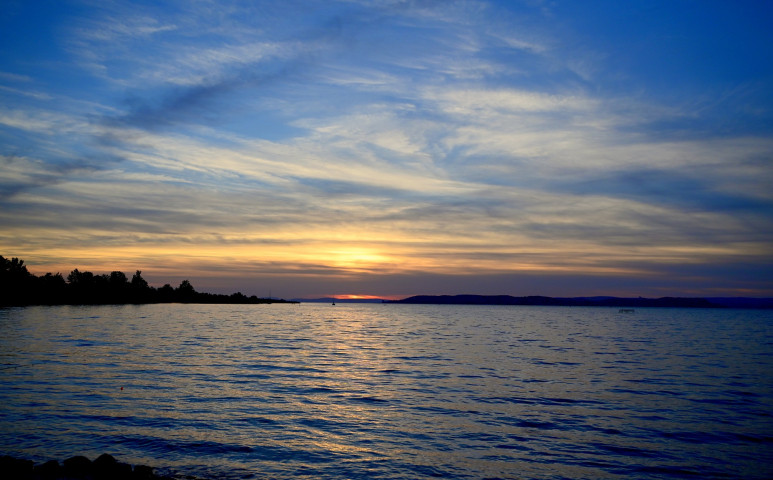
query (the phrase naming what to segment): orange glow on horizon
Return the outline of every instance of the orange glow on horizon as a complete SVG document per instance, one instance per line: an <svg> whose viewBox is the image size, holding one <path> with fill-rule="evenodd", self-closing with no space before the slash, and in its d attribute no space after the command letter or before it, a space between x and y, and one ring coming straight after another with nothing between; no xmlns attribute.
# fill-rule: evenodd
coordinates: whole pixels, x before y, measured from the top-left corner
<svg viewBox="0 0 773 480"><path fill-rule="evenodd" d="M395 300L404 298L406 296L384 295L370 295L348 294L337 294L329 296L332 298L343 300L367 300L376 299Z"/></svg>

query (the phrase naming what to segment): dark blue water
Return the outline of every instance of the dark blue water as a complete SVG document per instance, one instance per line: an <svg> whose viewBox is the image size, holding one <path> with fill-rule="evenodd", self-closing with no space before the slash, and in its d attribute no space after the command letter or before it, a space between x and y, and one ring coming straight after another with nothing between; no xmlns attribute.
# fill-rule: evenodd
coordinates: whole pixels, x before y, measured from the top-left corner
<svg viewBox="0 0 773 480"><path fill-rule="evenodd" d="M303 304L239 306L171 305L78 307L35 307L0 311L0 452L42 461L82 454L93 458L106 451L126 462L154 465L160 473L216 478L410 479L415 478L731 478L760 479L773 477L773 311L641 309L630 315L603 308Z"/></svg>

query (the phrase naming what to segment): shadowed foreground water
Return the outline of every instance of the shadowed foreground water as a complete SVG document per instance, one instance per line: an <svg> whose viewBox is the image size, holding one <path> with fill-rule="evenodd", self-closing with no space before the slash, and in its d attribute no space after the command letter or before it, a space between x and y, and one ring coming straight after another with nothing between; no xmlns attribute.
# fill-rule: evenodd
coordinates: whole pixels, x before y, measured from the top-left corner
<svg viewBox="0 0 773 480"><path fill-rule="evenodd" d="M639 309L632 315L605 308L399 305L166 305L0 309L0 452L39 461L85 455L93 459L105 451L127 462L154 465L159 473L214 478L326 478L330 479L467 478L771 478L773 467L773 311Z"/></svg>

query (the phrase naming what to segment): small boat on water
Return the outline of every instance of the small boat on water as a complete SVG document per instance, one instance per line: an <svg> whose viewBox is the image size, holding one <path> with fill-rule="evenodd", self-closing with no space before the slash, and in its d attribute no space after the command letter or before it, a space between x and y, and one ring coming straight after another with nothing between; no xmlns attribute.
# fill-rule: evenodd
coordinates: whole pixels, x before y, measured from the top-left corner
<svg viewBox="0 0 773 480"><path fill-rule="evenodd" d="M619 310L619 313L633 313L636 311L633 309L624 308Z"/></svg>

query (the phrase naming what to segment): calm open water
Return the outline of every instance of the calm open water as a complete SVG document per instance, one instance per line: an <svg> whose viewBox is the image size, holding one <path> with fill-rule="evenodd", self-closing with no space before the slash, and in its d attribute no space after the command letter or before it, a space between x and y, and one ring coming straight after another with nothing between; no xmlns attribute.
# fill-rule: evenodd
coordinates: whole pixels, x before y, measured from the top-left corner
<svg viewBox="0 0 773 480"><path fill-rule="evenodd" d="M416 478L731 478L760 479L773 477L773 311L678 309L638 309L632 315L605 308L328 304L227 306L171 305L0 308L0 452L41 461L83 454L93 459L106 451L124 462L154 465L160 473L215 478L411 479Z"/></svg>

